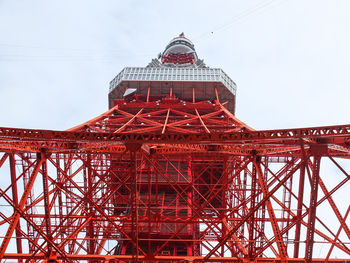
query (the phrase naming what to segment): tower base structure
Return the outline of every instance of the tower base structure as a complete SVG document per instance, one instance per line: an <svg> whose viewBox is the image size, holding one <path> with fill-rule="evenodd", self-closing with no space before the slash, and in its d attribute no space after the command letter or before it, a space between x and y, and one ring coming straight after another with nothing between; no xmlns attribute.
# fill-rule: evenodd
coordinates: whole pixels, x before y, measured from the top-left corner
<svg viewBox="0 0 350 263"><path fill-rule="evenodd" d="M191 43L181 36L172 41L167 47L159 67L135 68L126 69L111 82L108 111L93 119L66 131L60 131L0 128L0 261L15 259L19 262L287 262L350 262L350 231L348 226L350 209L348 197L350 174L350 125L292 129L256 131L234 116L235 84L223 72L207 70L192 51Z"/></svg>

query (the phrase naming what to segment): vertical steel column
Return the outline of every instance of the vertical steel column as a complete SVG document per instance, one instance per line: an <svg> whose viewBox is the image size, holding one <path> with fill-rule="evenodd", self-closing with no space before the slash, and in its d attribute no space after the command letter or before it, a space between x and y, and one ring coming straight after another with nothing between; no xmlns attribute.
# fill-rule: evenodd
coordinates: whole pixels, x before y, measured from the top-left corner
<svg viewBox="0 0 350 263"><path fill-rule="evenodd" d="M258 243L258 239L256 243L260 245L259 246L259 250L262 249L265 241L264 239L265 231L265 226L266 220L265 222L266 214L266 204L264 203L261 207L261 215L260 226L259 243ZM266 182L267 182L268 175L269 159L270 158L266 157L264 159L264 163L265 167L263 173L263 177ZM257 256L259 256L258 254Z"/></svg>
<svg viewBox="0 0 350 263"><path fill-rule="evenodd" d="M241 199L238 198L238 203L235 205L239 205L239 203L246 200L247 196L247 190L246 192L247 187L247 183L248 173L246 169L244 169L243 174L243 179L240 183L240 185ZM245 234L245 229L244 224L242 224L239 229L240 234L240 238L243 242ZM247 212L246 205L245 205L242 210L242 218L246 217ZM236 177L239 178L239 177L240 176ZM238 211L237 214L238 216Z"/></svg>
<svg viewBox="0 0 350 263"><path fill-rule="evenodd" d="M223 166L223 169L221 177L222 179L222 187L221 189L222 193L221 208L220 215L222 222L222 236L226 236L227 235L229 231L228 222L227 209L228 205L227 207L228 200L227 202L228 196L228 186L229 166L229 162L227 158L225 158ZM229 247L232 256L233 252L232 247L232 241L229 241L228 247ZM225 257L225 245L223 245L222 248L222 257Z"/></svg>
<svg viewBox="0 0 350 263"><path fill-rule="evenodd" d="M138 263L139 246L138 233L138 200L137 177L137 151L141 148L141 144L132 143L128 144L125 144L126 148L130 151L130 172L129 176L131 185L130 199L131 221L131 244L132 262Z"/></svg>
<svg viewBox="0 0 350 263"><path fill-rule="evenodd" d="M149 256L150 255L152 254L151 252L152 248L151 241L151 235L152 231L155 227L154 221L153 220L152 215L154 212L154 208L151 206L153 205L152 202L153 199L151 194L154 187L151 183L152 179L154 180L155 179L153 174L151 171L149 163L142 157L143 161L143 162L147 164L146 166L148 171L147 176L148 179L147 184L148 184L147 189L148 189L147 194L148 203L147 204L147 214L146 214L148 217L148 235L147 233L148 238L147 242L148 248L147 252Z"/></svg>
<svg viewBox="0 0 350 263"><path fill-rule="evenodd" d="M17 180L15 162L15 158L13 153L12 152L9 156L10 167L11 181L11 186L13 202L15 206L18 206L18 195ZM23 250L22 249L22 235L20 231L21 227L20 224L20 220L17 225L15 230L16 240L17 253L21 254ZM23 262L20 258L18 262ZM14 213L16 212L14 207Z"/></svg>
<svg viewBox="0 0 350 263"><path fill-rule="evenodd" d="M314 239L315 221L316 217L317 197L318 191L319 177L319 173L321 157L318 153L314 157L312 171L311 183L310 187L311 187L309 211L308 222L308 227L306 237L305 260L306 263L311 263L312 261Z"/></svg>
<svg viewBox="0 0 350 263"><path fill-rule="evenodd" d="M191 156L188 156L187 169L186 173L184 174L187 174L187 178L185 178L189 181L190 185L190 191L188 191L188 203L191 204L187 206L187 217L190 218L193 216L192 210L194 205L194 181L191 164L192 164L192 160ZM196 227L196 223L190 223L192 224L188 224L188 230L192 235L193 240L196 240L198 237L197 229ZM197 255L196 250L197 242L192 242L192 243L191 247L187 247L187 255L190 256ZM180 161L179 164L181 163Z"/></svg>
<svg viewBox="0 0 350 263"><path fill-rule="evenodd" d="M59 219L59 223L61 226L64 220L63 205L63 203L62 190L58 191L58 203ZM60 169L56 168L57 170L57 183L58 181L60 185L62 184L63 186L63 177L62 172ZM59 167L60 167L60 154L57 153L56 156L56 162ZM64 240L64 234L62 231L60 236L61 238L61 242L65 241Z"/></svg>
<svg viewBox="0 0 350 263"><path fill-rule="evenodd" d="M300 237L301 227L302 213L303 201L304 191L305 171L305 164L306 160L302 158L302 163L300 167L300 171L299 186L298 194L297 213L296 220L297 220L295 233L294 252L294 258L298 258L299 257Z"/></svg>
<svg viewBox="0 0 350 263"><path fill-rule="evenodd" d="M138 262L138 252L139 248L138 239L138 212L137 199L138 195L137 190L137 171L136 154L136 150L130 150L130 161L131 193L131 234L132 232L131 238L135 240L132 243L132 250L133 262Z"/></svg>
<svg viewBox="0 0 350 263"><path fill-rule="evenodd" d="M249 227L248 232L249 230L248 250L248 255L250 260L253 260L255 255L256 249L256 244L254 238L254 234L255 216L255 212L254 212L249 219ZM255 208L256 198L256 191L257 175L257 171L255 166L253 162L252 164L251 183L251 195L250 210L252 210ZM253 157L255 161L256 160L256 156L254 155Z"/></svg>
<svg viewBox="0 0 350 263"><path fill-rule="evenodd" d="M45 219L45 223L46 233L48 240L52 241L51 228L50 208L49 205L50 205L49 198L48 179L47 168L46 153L41 151L40 155L40 159L43 160L41 167L42 171L43 187L44 203ZM50 243L48 243L47 246L47 256L49 257L52 251L52 247Z"/></svg>
<svg viewBox="0 0 350 263"><path fill-rule="evenodd" d="M86 171L87 181L87 189L86 193L88 193L87 196L87 200L93 200L93 196L92 191L93 187L92 168L91 170L92 162L91 154L87 153L87 164L86 168L87 172ZM87 234L88 238L87 243L87 249L89 254L94 254L95 252L95 248L94 231L94 224L93 220L90 220L87 227ZM95 212L92 204L87 203L87 207L89 215L90 216L94 217ZM92 262L94 261L89 261Z"/></svg>

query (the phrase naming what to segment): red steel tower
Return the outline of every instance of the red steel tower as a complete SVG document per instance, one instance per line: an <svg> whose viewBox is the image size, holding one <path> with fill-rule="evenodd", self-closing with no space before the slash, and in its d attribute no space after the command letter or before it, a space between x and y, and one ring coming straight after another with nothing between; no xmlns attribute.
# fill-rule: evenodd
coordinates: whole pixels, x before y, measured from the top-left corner
<svg viewBox="0 0 350 263"><path fill-rule="evenodd" d="M256 131L235 117L236 84L220 69L207 67L198 57L192 42L181 33L167 45L164 51L146 67L126 67L110 83L108 111L93 119L66 131L36 130L9 128L0 128L0 239L0 261L15 259L19 262L350 262L350 237L349 220L350 204L348 196L350 175L350 125L293 129Z"/></svg>

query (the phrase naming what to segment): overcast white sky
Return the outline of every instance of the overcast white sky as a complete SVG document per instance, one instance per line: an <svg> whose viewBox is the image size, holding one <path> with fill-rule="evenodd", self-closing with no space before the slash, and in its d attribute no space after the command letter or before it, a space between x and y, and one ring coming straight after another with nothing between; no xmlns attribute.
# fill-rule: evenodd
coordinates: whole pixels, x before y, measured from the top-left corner
<svg viewBox="0 0 350 263"><path fill-rule="evenodd" d="M198 55L203 58L208 66L221 68L238 84L236 116L255 129L289 128L344 124L349 122L350 70L350 0L281 0L177 1L29 1L0 0L0 126L64 130L90 119L107 110L108 82L126 66L144 66L162 50L170 39L182 32L194 42Z"/></svg>

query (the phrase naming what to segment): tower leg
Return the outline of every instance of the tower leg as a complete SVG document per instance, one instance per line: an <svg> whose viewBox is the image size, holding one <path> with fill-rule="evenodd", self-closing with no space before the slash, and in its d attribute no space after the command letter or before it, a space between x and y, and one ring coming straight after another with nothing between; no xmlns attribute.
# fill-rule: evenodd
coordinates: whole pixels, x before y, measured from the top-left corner
<svg viewBox="0 0 350 263"><path fill-rule="evenodd" d="M295 236L294 256L294 258L298 258L299 256L300 239L301 225L302 216L303 196L304 191L305 171L305 160L302 160L302 163L300 169L299 187L298 194L297 213L297 220Z"/></svg>
<svg viewBox="0 0 350 263"><path fill-rule="evenodd" d="M17 207L18 205L18 196L17 181L16 174L15 159L14 154L10 154L9 157L10 164L11 184L12 194L13 202ZM22 253L22 242L21 235L22 237L20 230L21 226L19 221L15 230L16 240L17 253L20 254ZM18 262L23 262L20 258ZM14 214L16 212L15 208L14 210Z"/></svg>
<svg viewBox="0 0 350 263"><path fill-rule="evenodd" d="M317 200L319 177L319 173L321 157L317 155L314 157L312 171L311 184L311 188L310 190L311 192L309 210L308 225L306 239L305 258L305 262L307 263L311 263L312 261L313 248L314 238L315 223L316 215Z"/></svg>

